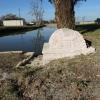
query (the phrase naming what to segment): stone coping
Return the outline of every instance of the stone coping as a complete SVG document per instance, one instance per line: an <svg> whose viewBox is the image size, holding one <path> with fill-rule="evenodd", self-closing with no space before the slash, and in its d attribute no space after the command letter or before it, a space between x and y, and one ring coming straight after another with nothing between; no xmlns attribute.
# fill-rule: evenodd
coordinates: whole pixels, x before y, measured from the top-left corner
<svg viewBox="0 0 100 100"><path fill-rule="evenodd" d="M2 51L4 52L0 52L0 54L4 54L13 53L19 53L19 54L24 52L22 51Z"/></svg>

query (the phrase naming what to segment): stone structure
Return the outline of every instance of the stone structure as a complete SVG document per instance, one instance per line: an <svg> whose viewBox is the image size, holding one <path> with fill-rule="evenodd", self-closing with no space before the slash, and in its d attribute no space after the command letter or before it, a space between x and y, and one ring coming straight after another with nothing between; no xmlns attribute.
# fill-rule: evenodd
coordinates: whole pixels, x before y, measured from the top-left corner
<svg viewBox="0 0 100 100"><path fill-rule="evenodd" d="M91 47L87 47L86 42L83 37L79 32L69 29L65 28L61 29L59 29L55 31L52 35L49 40L49 43L45 43L43 49L42 54L43 52L43 64L45 64L51 61L52 60L65 57L74 57L76 55L84 54L84 55L95 52L95 48Z"/></svg>

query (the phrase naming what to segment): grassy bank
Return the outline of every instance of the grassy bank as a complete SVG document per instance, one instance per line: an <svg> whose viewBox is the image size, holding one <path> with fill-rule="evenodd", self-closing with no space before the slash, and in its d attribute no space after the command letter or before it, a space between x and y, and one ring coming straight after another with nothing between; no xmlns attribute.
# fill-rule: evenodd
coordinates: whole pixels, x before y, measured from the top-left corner
<svg viewBox="0 0 100 100"><path fill-rule="evenodd" d="M0 34L5 34L11 32L12 33L13 32L17 32L22 31L20 32L25 31L34 30L45 26L46 25L42 25L38 26L23 26L11 27L0 26Z"/></svg>
<svg viewBox="0 0 100 100"><path fill-rule="evenodd" d="M85 39L92 41L92 45L96 48L96 53L94 54L90 54L86 56L82 55L76 57L72 59L68 59L66 58L60 59L53 61L48 64L44 66L25 66L17 69L13 67L13 73L12 70L8 77L3 80L2 81L0 77L0 100L100 100L100 29L98 25L98 28L90 25L86 26L82 25L84 26L78 26L77 30L81 31ZM5 72L5 71L6 70L2 71ZM84 35L83 33L84 30Z"/></svg>

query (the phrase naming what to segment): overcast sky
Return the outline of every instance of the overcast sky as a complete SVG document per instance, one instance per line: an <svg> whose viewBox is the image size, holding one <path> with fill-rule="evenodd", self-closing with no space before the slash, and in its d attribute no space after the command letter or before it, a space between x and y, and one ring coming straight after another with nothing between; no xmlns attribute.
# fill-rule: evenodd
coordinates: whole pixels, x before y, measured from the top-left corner
<svg viewBox="0 0 100 100"><path fill-rule="evenodd" d="M18 12L19 7L21 11L21 17L23 17L27 20L29 21L33 19L32 18L30 14L29 13L29 12L31 8L31 0L0 0L0 16L10 13L12 13L18 15L19 15ZM85 17L85 20L94 20L95 18L100 17L100 0L87 0L87 2L82 2L78 4L75 8L76 16L77 19L80 20L83 18L81 17ZM43 0L43 4L45 12L44 17L44 19L49 20L49 19L53 19L54 17L54 13L55 15L54 7L47 1L49 0Z"/></svg>

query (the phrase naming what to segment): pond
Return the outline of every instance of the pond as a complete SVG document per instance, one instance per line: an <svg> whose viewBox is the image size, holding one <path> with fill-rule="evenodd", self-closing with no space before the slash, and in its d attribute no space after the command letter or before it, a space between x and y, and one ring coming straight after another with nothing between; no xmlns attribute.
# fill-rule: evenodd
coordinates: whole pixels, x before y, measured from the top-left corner
<svg viewBox="0 0 100 100"><path fill-rule="evenodd" d="M44 42L48 42L51 35L55 30L57 28L53 27L55 28L51 27L53 28L49 27L45 27L43 28L27 32L22 32L14 33L11 35L12 34L4 36L0 36L0 49L1 53L3 51L19 51L34 52L41 53L42 51L43 46Z"/></svg>

